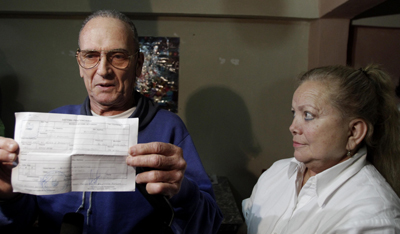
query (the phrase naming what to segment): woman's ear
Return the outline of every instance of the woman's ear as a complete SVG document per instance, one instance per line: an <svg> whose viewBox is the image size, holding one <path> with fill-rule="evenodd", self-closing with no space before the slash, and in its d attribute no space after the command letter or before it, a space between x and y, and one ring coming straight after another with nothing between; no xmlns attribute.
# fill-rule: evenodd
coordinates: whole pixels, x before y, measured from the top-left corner
<svg viewBox="0 0 400 234"><path fill-rule="evenodd" d="M362 141L365 137L367 133L368 129L368 125L367 124L363 119L359 118L358 118L350 121L349 126L350 135L349 136L347 146L347 150L354 150Z"/></svg>

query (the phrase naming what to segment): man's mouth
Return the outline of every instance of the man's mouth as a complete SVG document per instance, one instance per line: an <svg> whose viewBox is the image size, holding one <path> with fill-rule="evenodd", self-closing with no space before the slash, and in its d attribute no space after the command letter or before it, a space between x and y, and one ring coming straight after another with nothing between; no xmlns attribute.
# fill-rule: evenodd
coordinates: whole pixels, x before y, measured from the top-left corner
<svg viewBox="0 0 400 234"><path fill-rule="evenodd" d="M99 84L96 86L105 87L111 87L116 85L113 84Z"/></svg>

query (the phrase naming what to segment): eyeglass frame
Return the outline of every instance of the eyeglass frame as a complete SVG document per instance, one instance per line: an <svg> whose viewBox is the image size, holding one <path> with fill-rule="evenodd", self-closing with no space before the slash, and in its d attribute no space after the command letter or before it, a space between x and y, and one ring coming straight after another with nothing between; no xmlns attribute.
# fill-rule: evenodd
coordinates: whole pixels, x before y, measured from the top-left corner
<svg viewBox="0 0 400 234"><path fill-rule="evenodd" d="M122 49L103 50L97 51L99 50L82 50L79 48L77 48L75 56L77 60L78 65L83 68L86 69L91 69L99 65L101 60L101 52L106 52L106 59L110 64L112 66L117 69L124 70L128 67L129 67L131 60L132 57L137 55L139 52L139 50L135 50L137 51L133 54L131 54L127 53L129 51ZM125 52L128 54L129 61L127 66L124 68L119 68L114 66L110 60L109 62L107 55L110 52L114 52ZM100 54L99 60L98 61L94 66L87 68L81 65L79 61L81 60L78 57L80 52L99 52Z"/></svg>

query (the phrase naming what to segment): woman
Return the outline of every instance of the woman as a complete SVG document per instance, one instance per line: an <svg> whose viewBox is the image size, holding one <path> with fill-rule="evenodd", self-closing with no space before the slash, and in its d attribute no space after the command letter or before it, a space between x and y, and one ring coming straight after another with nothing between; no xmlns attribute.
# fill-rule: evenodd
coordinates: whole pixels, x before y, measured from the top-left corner
<svg viewBox="0 0 400 234"><path fill-rule="evenodd" d="M397 110L391 78L375 65L356 70L346 66L330 66L312 69L300 77L300 84L294 94L292 103L293 121L289 129L293 136L294 158L277 161L259 179L253 190L251 197L243 201L243 211L249 233L400 233L400 168L400 114Z"/></svg>

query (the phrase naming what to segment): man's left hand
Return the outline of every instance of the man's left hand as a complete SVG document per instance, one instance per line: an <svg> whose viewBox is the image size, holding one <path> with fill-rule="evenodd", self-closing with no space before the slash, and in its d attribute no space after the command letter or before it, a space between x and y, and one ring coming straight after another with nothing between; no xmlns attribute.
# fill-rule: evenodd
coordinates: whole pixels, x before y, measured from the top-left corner
<svg viewBox="0 0 400 234"><path fill-rule="evenodd" d="M130 154L127 158L127 165L135 167L144 167L151 168L151 170L138 174L136 178L136 183L140 184L143 183L147 183L146 189L149 194L162 194L168 198L171 198L179 192L186 168L186 162L183 158L183 153L181 148L172 144L157 142L151 142L153 143L138 144L130 148Z"/></svg>

